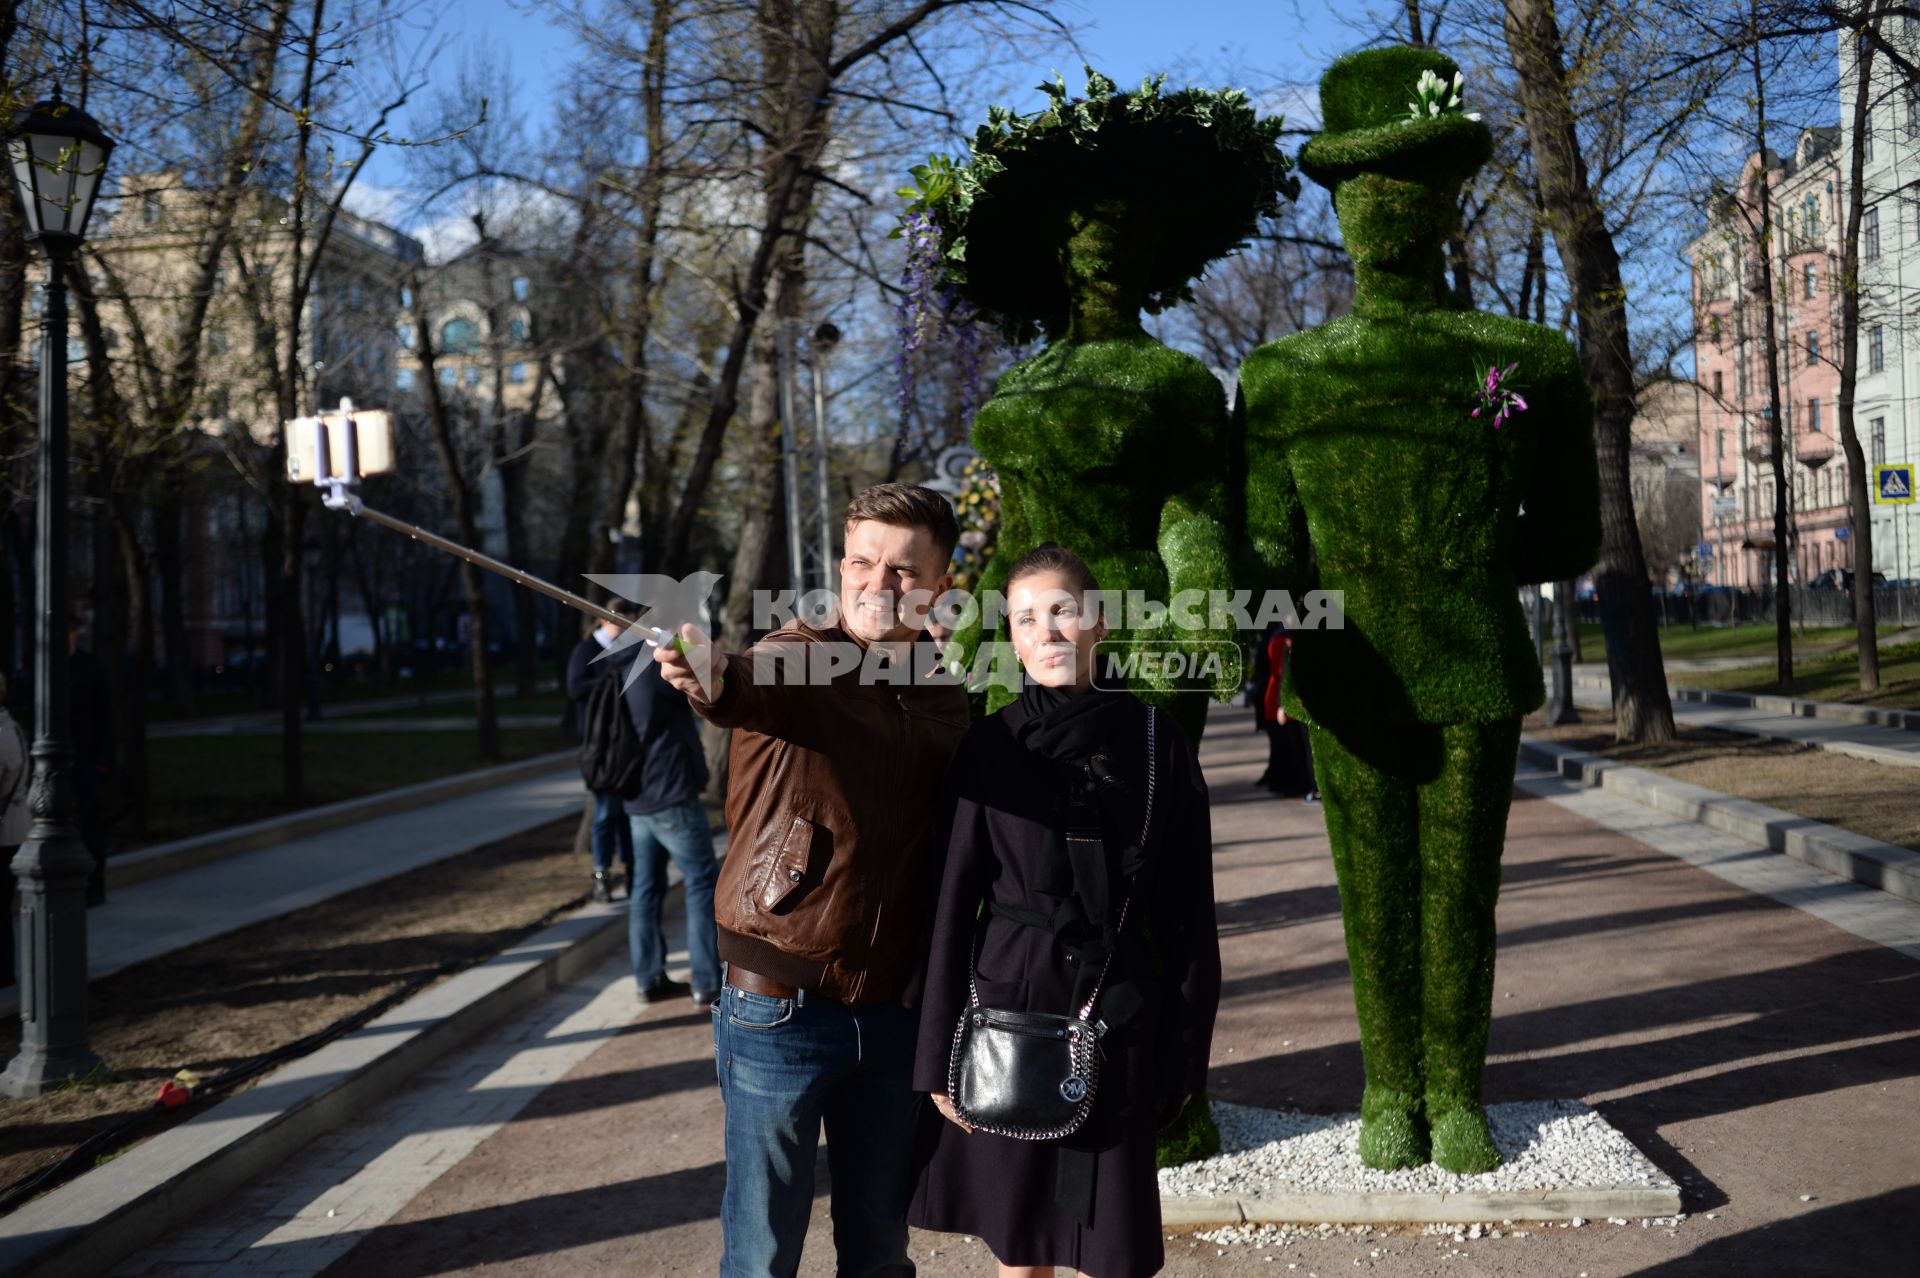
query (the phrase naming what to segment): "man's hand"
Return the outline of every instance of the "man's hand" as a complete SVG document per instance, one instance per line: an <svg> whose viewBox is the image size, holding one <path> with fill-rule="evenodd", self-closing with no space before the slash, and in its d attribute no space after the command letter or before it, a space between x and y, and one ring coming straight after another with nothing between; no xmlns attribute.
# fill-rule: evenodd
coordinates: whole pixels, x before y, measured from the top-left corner
<svg viewBox="0 0 1920 1278"><path fill-rule="evenodd" d="M662 643L653 649L653 659L660 665L663 679L693 700L709 704L718 697L727 661L727 655L714 647L709 636L696 625L690 622L683 624L674 640Z"/></svg>
<svg viewBox="0 0 1920 1278"><path fill-rule="evenodd" d="M931 1093L931 1099L937 1110L947 1119L970 1135L975 1129L961 1118L954 1108L949 1094L942 1092Z"/></svg>

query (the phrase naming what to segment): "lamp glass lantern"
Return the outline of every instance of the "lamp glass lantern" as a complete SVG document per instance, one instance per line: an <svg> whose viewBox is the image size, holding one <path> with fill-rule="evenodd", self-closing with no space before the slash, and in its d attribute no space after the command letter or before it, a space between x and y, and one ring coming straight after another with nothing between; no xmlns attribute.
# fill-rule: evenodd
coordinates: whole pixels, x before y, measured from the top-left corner
<svg viewBox="0 0 1920 1278"><path fill-rule="evenodd" d="M99 124L83 110L60 99L57 89L52 98L38 103L15 121L7 136L8 157L24 214L27 238L38 240L49 253L71 253L84 241L86 228L113 143Z"/></svg>

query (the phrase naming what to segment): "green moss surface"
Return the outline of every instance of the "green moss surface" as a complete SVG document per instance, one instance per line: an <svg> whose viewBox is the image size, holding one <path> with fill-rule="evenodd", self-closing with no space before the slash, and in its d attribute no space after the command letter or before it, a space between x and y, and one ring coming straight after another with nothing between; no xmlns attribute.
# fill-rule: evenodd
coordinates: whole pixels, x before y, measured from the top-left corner
<svg viewBox="0 0 1920 1278"><path fill-rule="evenodd" d="M1489 721L1524 715L1544 700L1541 674L1516 591L1519 584L1576 576L1595 561L1599 535L1597 484L1588 396L1572 346L1550 330L1497 316L1438 309L1393 322L1350 317L1263 347L1244 364L1247 552L1264 585L1344 591L1345 628L1298 633L1285 676L1288 709L1313 723L1341 729L1382 717L1398 722ZM1513 379L1530 404L1499 430L1472 414L1488 363L1518 363Z"/></svg>
<svg viewBox="0 0 1920 1278"><path fill-rule="evenodd" d="M1004 566L1046 540L1056 542L1084 558L1104 591L1135 592L1165 604L1180 590L1232 589L1225 514L1226 408L1223 388L1201 362L1141 334L1119 340L1058 343L1010 370L975 420L972 442L999 477L1002 520L995 559L983 576L982 589L1005 591ZM1197 742L1205 719L1207 694L1135 685L1143 699L1165 706ZM1231 630L1127 629L1111 618L1109 641L1233 641ZM969 665L982 633L974 626L955 634ZM988 697L991 710L1013 699L1012 689L997 689ZM1238 684L1229 670L1215 693L1230 697Z"/></svg>
<svg viewBox="0 0 1920 1278"><path fill-rule="evenodd" d="M1344 626L1295 633L1283 691L1288 710L1312 724L1315 764L1339 885L1365 1072L1360 1153L1367 1165L1388 1170L1431 1159L1451 1172L1483 1172L1498 1164L1480 1103L1495 957L1495 908L1521 716L1544 700L1541 674L1517 595L1520 584L1578 576L1598 557L1600 522L1590 400L1573 347L1554 331L1460 308L1445 287L1441 248L1455 224L1459 184L1486 155L1485 128L1459 115L1408 122L1405 106L1423 69L1451 78L1452 63L1432 50L1380 49L1340 59L1321 82L1325 132L1303 149L1302 168L1331 187L1355 272L1355 314L1261 348L1243 366L1244 564L1265 586L1342 592ZM1497 428L1481 394L1489 368L1512 366L1503 384L1528 404Z"/></svg>

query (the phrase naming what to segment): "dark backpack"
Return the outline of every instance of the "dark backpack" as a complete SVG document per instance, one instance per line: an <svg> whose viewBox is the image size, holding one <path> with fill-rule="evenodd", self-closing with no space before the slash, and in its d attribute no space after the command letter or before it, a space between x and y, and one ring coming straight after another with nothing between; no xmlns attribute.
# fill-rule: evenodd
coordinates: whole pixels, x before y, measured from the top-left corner
<svg viewBox="0 0 1920 1278"><path fill-rule="evenodd" d="M578 759L583 778L589 790L629 797L637 795L641 787L645 753L627 708L623 686L628 667L622 666L607 671L595 684L582 705L579 719L581 738Z"/></svg>

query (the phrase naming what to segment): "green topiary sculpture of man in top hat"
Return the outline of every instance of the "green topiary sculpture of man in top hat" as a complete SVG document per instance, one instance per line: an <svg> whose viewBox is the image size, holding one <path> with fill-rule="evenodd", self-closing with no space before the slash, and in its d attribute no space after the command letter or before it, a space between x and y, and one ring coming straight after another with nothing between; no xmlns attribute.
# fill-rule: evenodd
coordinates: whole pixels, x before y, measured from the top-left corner
<svg viewBox="0 0 1920 1278"><path fill-rule="evenodd" d="M1146 600L1173 605L1182 591L1231 592L1228 414L1220 382L1197 358L1166 347L1143 330L1141 316L1181 301L1207 264L1238 247L1298 186L1277 143L1281 121L1258 117L1239 90L1161 92L1161 77L1125 94L1089 67L1085 98L1071 98L1062 82L1041 85L1051 104L1030 116L995 107L974 138L964 165L938 158L915 169L912 212L925 210L939 227L947 284L1018 344L1043 334L1049 345L1007 372L972 424L973 443L999 477L1001 528L979 593L1003 590L1005 566L1045 540L1056 541L1083 556L1106 592L1136 592ZM1227 658L1213 670L1212 693L1224 699L1238 689L1238 635L1202 603L1186 615L1207 625L1191 631L1169 622L1129 629L1132 618L1109 617L1111 643L1163 638ZM1166 706L1196 743L1204 727L1209 689L1147 677L1133 680L1142 698ZM954 648L971 669L984 636L978 623L956 629ZM988 691L989 711L1013 698L1015 680L1003 678Z"/></svg>
<svg viewBox="0 0 1920 1278"><path fill-rule="evenodd" d="M1460 1174L1491 1170L1501 1160L1485 1125L1481 1086L1491 1009L1496 899L1521 717L1544 700L1541 673L1516 592L1521 584L1575 577L1596 561L1600 532L1590 399L1573 347L1547 328L1464 309L1444 284L1442 248L1456 224L1459 188L1491 154L1490 131L1461 108L1459 71L1448 57L1429 49L1393 46L1338 59L1320 81L1323 130L1301 150L1301 169L1331 191L1357 282L1354 314L1261 348L1242 367L1248 470L1246 529L1255 571L1270 585L1344 591L1344 628L1299 633L1286 672L1286 708L1312 725L1316 766L1340 888L1365 1069L1360 1157L1375 1169L1433 1163Z"/></svg>

